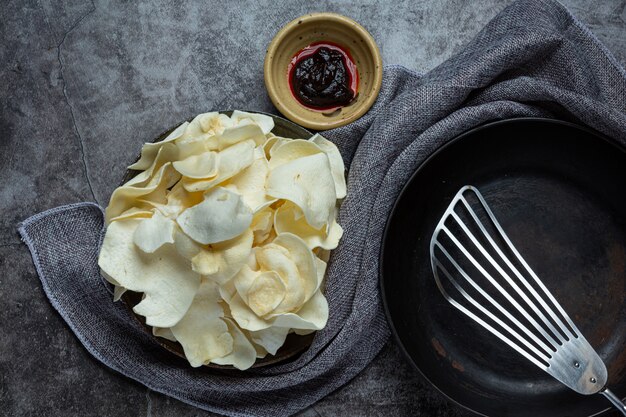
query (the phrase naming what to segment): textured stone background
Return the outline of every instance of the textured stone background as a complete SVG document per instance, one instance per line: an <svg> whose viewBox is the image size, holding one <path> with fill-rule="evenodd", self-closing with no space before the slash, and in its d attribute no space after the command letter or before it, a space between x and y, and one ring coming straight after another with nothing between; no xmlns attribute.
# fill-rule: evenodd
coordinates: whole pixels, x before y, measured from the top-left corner
<svg viewBox="0 0 626 417"><path fill-rule="evenodd" d="M310 11L334 11L353 17L369 29L379 43L386 64L399 64L424 72L444 61L480 30L482 26L511 1L492 0L335 1L243 2L212 0L207 2L123 1L2 0L0 8L0 300L0 416L205 416L204 412L165 397L104 368L89 355L46 300L25 245L21 244L14 227L20 219L58 205L88 200L105 204L141 145L175 123L205 110L237 108L275 112L263 88L262 64L265 48L275 32L287 21ZM465 414L424 383L405 363L391 342L373 363L351 383L302 413L299 417L332 416L460 416ZM626 0L564 0L565 4L592 29L622 63L626 62Z"/></svg>

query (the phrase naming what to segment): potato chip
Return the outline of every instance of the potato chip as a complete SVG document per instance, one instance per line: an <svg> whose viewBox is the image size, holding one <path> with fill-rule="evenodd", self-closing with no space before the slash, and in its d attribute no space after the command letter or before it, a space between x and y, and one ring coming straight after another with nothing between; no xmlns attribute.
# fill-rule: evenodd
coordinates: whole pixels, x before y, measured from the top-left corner
<svg viewBox="0 0 626 417"><path fill-rule="evenodd" d="M184 176L190 178L197 179L214 177L217 172L217 153L211 151L209 152L205 152L198 155L192 155L180 161L173 162L174 168Z"/></svg>
<svg viewBox="0 0 626 417"><path fill-rule="evenodd" d="M184 122L170 133L164 140L153 143L145 143L142 148L140 159L136 162L128 167L128 169L137 170L146 170L152 165L161 147L167 143L174 141L182 136L188 125L188 122Z"/></svg>
<svg viewBox="0 0 626 417"><path fill-rule="evenodd" d="M329 223L335 206L336 198L336 193L328 159L325 153L319 153L313 155L302 157L278 166L270 171L267 182L267 194L275 198L290 200L301 208L309 224L318 230Z"/></svg>
<svg viewBox="0 0 626 417"><path fill-rule="evenodd" d="M220 283L224 283L233 277L247 261L252 249L253 234L251 230L246 230L244 233L232 239L207 246L198 244L181 232L175 235L175 244L180 254L190 260L192 264L192 269L210 280Z"/></svg>
<svg viewBox="0 0 626 417"><path fill-rule="evenodd" d="M176 141L176 145L179 151L179 159L182 160L188 157L211 151L215 151L219 150L218 137L215 133L202 133L201 135L182 138Z"/></svg>
<svg viewBox="0 0 626 417"><path fill-rule="evenodd" d="M343 228L335 221L335 215L331 216L331 220L328 228L324 227L317 229L309 225L301 209L292 203L287 203L278 208L275 213L274 226L278 234L285 233L290 233L296 235L302 239L311 250L319 247L329 250L336 248L343 233Z"/></svg>
<svg viewBox="0 0 626 417"><path fill-rule="evenodd" d="M286 287L278 273L274 271L253 271L249 266L244 265L238 273L234 282L238 292L242 298L257 316L262 317L268 314L278 307L285 298L287 290Z"/></svg>
<svg viewBox="0 0 626 417"><path fill-rule="evenodd" d="M153 327L152 330L153 335L155 336L164 338L173 342L177 341L171 330L172 329L166 328Z"/></svg>
<svg viewBox="0 0 626 417"><path fill-rule="evenodd" d="M345 198L347 193L347 189L345 177L345 168L343 159L336 145L329 141L319 134L316 134L308 140L316 145L324 152L325 152L329 159L331 169L331 173L335 182L336 198L341 199Z"/></svg>
<svg viewBox="0 0 626 417"><path fill-rule="evenodd" d="M225 149L217 154L217 172L215 176L211 178L203 180L195 180L187 178L183 178L183 185L187 191L194 192L207 190L234 176L252 164L255 159L255 142L251 140L247 140L229 147Z"/></svg>
<svg viewBox="0 0 626 417"><path fill-rule="evenodd" d="M133 239L136 246L146 253L153 253L167 243L174 243L174 232L177 224L172 220L164 216L157 211L152 217L141 221L134 234Z"/></svg>
<svg viewBox="0 0 626 417"><path fill-rule="evenodd" d="M234 124L232 120L226 115L215 112L201 114L197 117L199 125L203 133L217 134L221 134L226 128L230 127Z"/></svg>
<svg viewBox="0 0 626 417"><path fill-rule="evenodd" d="M111 222L121 220L132 218L148 218L152 217L153 213L152 209L149 209L149 204L145 205L139 204L144 207L132 207L115 217L110 220Z"/></svg>
<svg viewBox="0 0 626 417"><path fill-rule="evenodd" d="M177 221L181 228L189 237L202 244L210 244L231 239L241 234L250 226L252 219L252 211L243 201L240 195L224 188L218 187L206 193L203 202L187 209L178 216Z"/></svg>
<svg viewBox="0 0 626 417"><path fill-rule="evenodd" d="M270 133L266 135L266 139L265 143L261 146L268 160L271 158L271 154L273 153L275 148L277 148L284 143L292 139L277 136L271 133Z"/></svg>
<svg viewBox="0 0 626 417"><path fill-rule="evenodd" d="M187 260L179 255L174 245L170 244L165 244L153 253L149 254L142 252L133 242L134 233L143 219L128 219L111 223L108 227L103 241L98 263L103 272L115 280L119 285L132 291L145 293L144 299L133 308L135 312L146 317L146 323L151 326L164 327L172 327L184 316L192 301L199 286L200 280L200 275L192 271Z"/></svg>
<svg viewBox="0 0 626 417"><path fill-rule="evenodd" d="M324 328L328 319L328 302L319 289L308 302L302 306L302 308L295 313L290 313L271 315L270 318L274 318L273 325L279 327L283 327L306 330L320 330Z"/></svg>
<svg viewBox="0 0 626 417"><path fill-rule="evenodd" d="M270 169L274 169L279 166L292 161L308 156L323 153L322 149L312 142L307 140L299 139L292 140L288 140L272 149L269 165Z"/></svg>
<svg viewBox="0 0 626 417"><path fill-rule="evenodd" d="M141 186L123 185L115 190L105 211L105 219L108 224L111 220L134 206L139 198L151 200L164 203L166 202L166 192L174 183L180 179L180 174L172 168L171 161L163 165L155 175L145 186Z"/></svg>
<svg viewBox="0 0 626 417"><path fill-rule="evenodd" d="M221 133L224 129L233 125L233 121L225 115L222 115L217 112L210 112L197 115L189 124L182 135L177 139L177 143L183 142L192 138L196 138L202 136L207 137L207 135L215 135Z"/></svg>
<svg viewBox="0 0 626 417"><path fill-rule="evenodd" d="M179 322L170 329L173 335L182 346L186 357L192 367L197 367L229 354L233 351L234 340L229 331L228 325L223 319L223 311L219 303L220 296L216 284L203 280L188 310Z"/></svg>
<svg viewBox="0 0 626 417"><path fill-rule="evenodd" d="M235 293L230 299L226 300L226 296L222 295L229 304L233 318L240 328L251 331L256 331L266 329L272 326L272 322L256 315L247 305L238 293Z"/></svg>
<svg viewBox="0 0 626 417"><path fill-rule="evenodd" d="M258 344L254 343L252 343L252 344L255 349L256 353L256 357L257 359L261 359L266 357L268 353L267 350ZM236 326L236 321L235 324ZM252 332L247 332L250 333Z"/></svg>
<svg viewBox="0 0 626 417"><path fill-rule="evenodd" d="M227 323L230 334L233 338L233 349L231 353L220 358L215 358L212 362L219 365L231 365L240 370L245 370L250 368L255 362L257 355L257 351L245 335L238 327L233 320L226 318L223 320Z"/></svg>
<svg viewBox="0 0 626 417"><path fill-rule="evenodd" d="M217 137L219 149L220 151L232 145L248 140L254 141L255 145L262 145L265 141L266 137L260 127L256 124L245 119L242 123L226 129Z"/></svg>
<svg viewBox="0 0 626 417"><path fill-rule="evenodd" d="M247 304L258 316L263 317L276 309L282 302L285 298L286 294L286 287L276 272L268 271L257 275L254 281L248 290L247 294Z"/></svg>
<svg viewBox="0 0 626 417"><path fill-rule="evenodd" d="M256 147L254 162L249 166L225 182L222 186L235 192L241 195L245 203L251 208L254 214L271 204L277 200L267 196L265 186L266 180L269 170L267 161L261 149Z"/></svg>
<svg viewBox="0 0 626 417"><path fill-rule="evenodd" d="M101 271L102 276L110 283L112 284L114 288L113 295L113 301L118 301L127 290L123 287L113 278L107 274L103 271Z"/></svg>
<svg viewBox="0 0 626 417"><path fill-rule="evenodd" d="M177 147L171 143L167 143L160 148L155 159L149 168L127 181L124 185L125 186L144 187L153 179L154 175L159 173L162 168L166 163L171 162L177 159L179 154Z"/></svg>
<svg viewBox="0 0 626 417"><path fill-rule="evenodd" d="M167 194L165 204L140 198L136 201L143 203L147 206L155 209L162 214L162 215L171 219L175 219L181 212L190 207L201 203L204 199L204 193L202 192L191 193L186 191L181 182L177 182L170 190Z"/></svg>
<svg viewBox="0 0 626 417"><path fill-rule="evenodd" d="M264 135L269 134L274 127L274 122L273 118L267 115L256 113L251 113L235 110L231 116L231 120L236 124L240 124L244 120L248 120L253 123L260 127Z"/></svg>
<svg viewBox="0 0 626 417"><path fill-rule="evenodd" d="M315 265L316 265L317 282L316 291L322 288L324 278L327 266L327 261L326 261L314 256Z"/></svg>
<svg viewBox="0 0 626 417"><path fill-rule="evenodd" d="M316 259L303 241L295 235L281 234L271 243L255 249L255 256L258 270L251 269L249 265L244 265L233 279L235 292L224 290L223 296L230 307L233 317L244 330L257 331L271 327L276 324L272 319L289 313L290 320L295 321L308 328L319 323L319 319L313 324L308 322L308 317L292 316L305 306L319 289L321 283L320 274L323 278L323 271L318 272L318 267L325 268L325 263ZM291 327L282 325L278 327Z"/></svg>
<svg viewBox="0 0 626 417"><path fill-rule="evenodd" d="M252 342L260 346L270 354L275 355L280 347L284 344L287 336L290 330L289 328L281 327L272 327L254 332L249 332Z"/></svg>
<svg viewBox="0 0 626 417"><path fill-rule="evenodd" d="M252 249L253 233L247 229L244 233L230 240L213 244L211 250L213 254L213 258L214 262L217 266L217 271L210 274L205 274L207 278L215 281L221 284L231 279L241 268L247 261ZM198 259L196 256L192 261L192 266L196 264Z"/></svg>
<svg viewBox="0 0 626 417"><path fill-rule="evenodd" d="M303 304L306 300L307 294L303 284L304 279L301 276L296 264L290 257L287 249L277 245L276 246L275 241L259 249L255 252L257 262L262 269L271 270L276 270L288 291L279 306L281 312L293 311Z"/></svg>
<svg viewBox="0 0 626 417"><path fill-rule="evenodd" d="M289 259L293 262L297 269L297 273L300 278L299 282L294 280L293 284L301 286L304 292L304 302L306 302L319 287L317 275L317 264L313 254L302 239L295 235L288 233L282 233L271 243L259 249L275 246L283 248L288 253ZM260 266L268 270L275 270L280 273L280 268L286 264L280 261L276 262L273 258L264 252L256 254L257 261ZM287 304L287 296L284 301L276 310L281 311L281 309L287 311L293 308ZM291 282L290 278L281 275L290 291L294 290L293 286L290 286Z"/></svg>
<svg viewBox="0 0 626 417"><path fill-rule="evenodd" d="M114 301L119 301L123 295L127 290L126 288L119 286L114 286L113 302Z"/></svg>
<svg viewBox="0 0 626 417"><path fill-rule="evenodd" d="M270 314L267 320L256 315L245 303L239 294L235 293L233 297L228 300L233 317L241 328L251 331L257 331L275 327L282 327L291 329L310 330L321 330L325 326L328 319L328 303L319 289L297 312L289 313L282 313Z"/></svg>
<svg viewBox="0 0 626 417"><path fill-rule="evenodd" d="M274 224L274 211L271 207L267 207L259 211L254 214L250 228L254 235L254 240L253 245L256 246L260 245L268 240L272 231Z"/></svg>

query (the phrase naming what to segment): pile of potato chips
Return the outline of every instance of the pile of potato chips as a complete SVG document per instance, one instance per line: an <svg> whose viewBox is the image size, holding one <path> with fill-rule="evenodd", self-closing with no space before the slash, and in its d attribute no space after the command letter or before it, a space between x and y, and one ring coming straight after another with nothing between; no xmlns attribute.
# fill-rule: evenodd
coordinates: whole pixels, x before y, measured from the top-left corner
<svg viewBox="0 0 626 417"><path fill-rule="evenodd" d="M142 301L133 308L135 312L145 317L155 335L180 343L190 364L195 367L209 363L234 366L243 370L253 365L257 358L276 353L289 333L306 334L324 327L328 318L328 304L322 292L328 251L336 247L343 232L336 220L338 201L347 195L343 161L335 145L317 134L308 140L278 137L271 133L275 123L270 116L236 111L230 117L217 113L205 113L181 125L161 142L144 144L139 161L129 167L142 172L114 191L106 211L107 229L99 257L99 265L105 278L115 286L115 301L127 290L144 293Z"/></svg>

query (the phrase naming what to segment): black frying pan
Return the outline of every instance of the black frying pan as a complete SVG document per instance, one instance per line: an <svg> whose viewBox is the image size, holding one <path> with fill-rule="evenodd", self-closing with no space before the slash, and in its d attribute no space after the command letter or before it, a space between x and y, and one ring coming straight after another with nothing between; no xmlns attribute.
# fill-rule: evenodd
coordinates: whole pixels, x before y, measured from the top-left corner
<svg viewBox="0 0 626 417"><path fill-rule="evenodd" d="M514 244L603 359L609 372L609 387L622 399L626 394L626 151L597 133L569 123L540 119L516 119L492 123L463 134L439 150L420 166L400 194L387 224L381 256L381 288L387 316L396 338L408 358L428 381L448 397L475 413L491 416L565 416L618 415L608 411L609 403L600 395L584 396L571 391L525 359L445 301L436 286L431 270L428 245L434 228L455 193L466 183L478 187Z"/></svg>

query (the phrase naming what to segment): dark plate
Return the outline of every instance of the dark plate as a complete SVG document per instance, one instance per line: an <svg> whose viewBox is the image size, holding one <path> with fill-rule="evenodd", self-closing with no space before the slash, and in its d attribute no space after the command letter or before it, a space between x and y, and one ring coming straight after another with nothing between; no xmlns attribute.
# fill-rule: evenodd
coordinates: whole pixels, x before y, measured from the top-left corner
<svg viewBox="0 0 626 417"><path fill-rule="evenodd" d="M262 359L258 359L252 367L256 368L296 359L305 350L311 345L314 334L300 336L292 333L288 335L284 344L276 353L276 355L268 355ZM278 136L290 138L302 138L306 139L310 138L313 134L302 127L281 117L266 113L255 111L254 113L264 114L270 116L274 119L275 126L272 132ZM136 319L141 323L145 330L152 335L152 327L145 324L145 318L134 313L131 309L141 301L141 294L127 291L121 298ZM159 337L154 338L165 348L177 355L184 358L184 352L182 347L179 343L170 341ZM120 185L125 183L137 175L141 171L128 170L127 171ZM167 137L180 123L179 123L158 136L153 142L161 141ZM220 369L234 369L234 367L226 365L207 364L208 367ZM221 111L219 112L230 116L233 111ZM139 154L135 160L139 160Z"/></svg>
<svg viewBox="0 0 626 417"><path fill-rule="evenodd" d="M511 240L603 359L609 372L609 387L623 399L626 395L626 151L599 134L569 123L540 119L517 119L492 123L463 134L439 150L418 168L399 196L387 224L381 256L381 288L387 316L396 338L408 358L428 381L448 397L475 413L492 416L590 416L607 411L609 404L601 395L584 396L569 390L449 304L437 289L431 270L428 245L433 231L444 210L460 187L469 184L479 188Z"/></svg>

